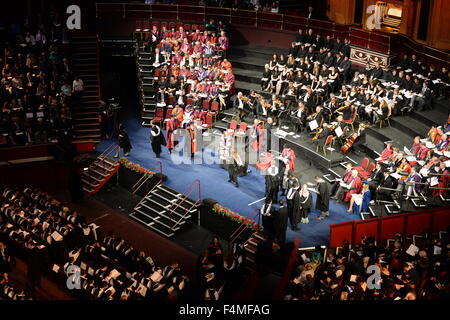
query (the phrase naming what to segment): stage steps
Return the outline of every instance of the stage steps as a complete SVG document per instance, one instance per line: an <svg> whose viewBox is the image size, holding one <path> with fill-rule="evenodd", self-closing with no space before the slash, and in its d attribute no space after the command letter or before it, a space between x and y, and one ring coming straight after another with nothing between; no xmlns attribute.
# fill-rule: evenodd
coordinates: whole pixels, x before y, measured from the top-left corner
<svg viewBox="0 0 450 320"><path fill-rule="evenodd" d="M231 62L234 71L236 67L237 68L254 71L259 72L261 75L264 70L264 65L268 63L269 61L264 58L248 57L231 56L227 59Z"/></svg>
<svg viewBox="0 0 450 320"><path fill-rule="evenodd" d="M91 35L76 35L72 36L73 60L73 71L75 75L80 77L84 84L84 91L81 100L81 105L74 107L73 119L74 129L74 141L81 141L90 140L97 144L101 139L101 132L98 114L99 99L98 76L98 55L97 36L93 34Z"/></svg>
<svg viewBox="0 0 450 320"><path fill-rule="evenodd" d="M260 88L260 85L262 76L262 72L249 69L239 68L235 68L233 65L233 71L235 75L236 80L237 80L250 83L258 84Z"/></svg>
<svg viewBox="0 0 450 320"><path fill-rule="evenodd" d="M151 63L151 53L145 51L136 39L135 43L136 45L136 51L135 55L137 72L138 78L138 88L140 97L142 125L145 126L149 126L151 120L155 117L156 113L156 94L155 81L157 81L154 76L154 69Z"/></svg>
<svg viewBox="0 0 450 320"><path fill-rule="evenodd" d="M137 204L130 216L134 219L160 234L168 238L174 236L193 216L198 211L199 202L188 198L183 194L163 184L158 184Z"/></svg>
<svg viewBox="0 0 450 320"><path fill-rule="evenodd" d="M91 195L96 194L111 177L117 172L120 167L119 162L110 158L106 155L101 154L82 174L83 190Z"/></svg>
<svg viewBox="0 0 450 320"><path fill-rule="evenodd" d="M286 56L288 53L288 48L280 48L272 47L257 45L231 45L227 53L227 56L234 57L244 57L260 59L267 61L267 64L275 52L278 55L282 54Z"/></svg>
<svg viewBox="0 0 450 320"><path fill-rule="evenodd" d="M265 235L260 232L255 232L251 234L251 236L245 241L244 246L244 248L246 252L246 256L245 254L247 267L251 271L256 271L256 262L255 264L256 255L258 244L262 241L266 240L267 238Z"/></svg>

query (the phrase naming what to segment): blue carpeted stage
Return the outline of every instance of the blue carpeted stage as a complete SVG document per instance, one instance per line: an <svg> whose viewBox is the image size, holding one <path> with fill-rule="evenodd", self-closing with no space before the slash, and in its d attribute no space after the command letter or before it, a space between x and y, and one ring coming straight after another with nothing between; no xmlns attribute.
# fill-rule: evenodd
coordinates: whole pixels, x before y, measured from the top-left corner
<svg viewBox="0 0 450 320"><path fill-rule="evenodd" d="M123 122L128 133L133 147L128 159L146 168L151 169L155 166L156 161L160 160L163 165L163 172L168 178L165 184L181 192L185 190L195 179L199 179L201 184L201 198L212 198L216 200L222 205L246 217L259 208L261 202L248 207L248 204L264 197L264 178L255 168L246 176L239 178L239 188L228 182L228 173L217 164L176 164L172 161L167 149L163 148L162 158L157 159L151 149L149 138L149 128L141 127L141 119L133 118ZM288 227L287 234L287 240L292 241L297 237L301 238L300 247L308 247L318 245L327 245L329 236L329 224L337 223L352 220L359 220L361 216L347 213L345 206L333 201L330 204L330 217L320 221L313 219L320 215L314 208L309 217L310 224L299 224L299 231L294 232ZM103 140L97 147L97 151L102 152L115 140ZM195 200L198 194L194 192L191 196Z"/></svg>

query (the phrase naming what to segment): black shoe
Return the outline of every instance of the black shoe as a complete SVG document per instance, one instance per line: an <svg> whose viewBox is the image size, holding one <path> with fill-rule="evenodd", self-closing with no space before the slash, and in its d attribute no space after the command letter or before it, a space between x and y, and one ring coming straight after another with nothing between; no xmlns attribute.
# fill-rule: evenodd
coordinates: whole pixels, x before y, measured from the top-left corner
<svg viewBox="0 0 450 320"><path fill-rule="evenodd" d="M231 179L229 179L228 182L231 182Z"/></svg>
<svg viewBox="0 0 450 320"><path fill-rule="evenodd" d="M237 182L235 186L237 187L235 188L239 188L239 184Z"/></svg>

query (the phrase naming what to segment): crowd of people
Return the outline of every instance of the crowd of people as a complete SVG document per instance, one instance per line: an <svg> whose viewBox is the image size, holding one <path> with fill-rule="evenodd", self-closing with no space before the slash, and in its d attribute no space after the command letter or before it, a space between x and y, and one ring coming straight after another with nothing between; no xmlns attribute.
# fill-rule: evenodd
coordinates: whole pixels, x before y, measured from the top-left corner
<svg viewBox="0 0 450 320"><path fill-rule="evenodd" d="M396 234L395 239L378 244L373 237L364 238L361 244L350 247L348 243L344 242L342 247L335 251L329 249L325 251L319 246L312 252L300 252L297 266L292 275L285 294L285 300L347 300L352 301L375 300L381 301L390 300L417 300L440 299L448 297L450 286L450 279L448 271L450 240L447 232L442 239L439 235L431 235L424 240L413 244L400 234Z"/></svg>
<svg viewBox="0 0 450 320"><path fill-rule="evenodd" d="M245 251L242 245L234 244L231 252L225 254L219 238L215 235L208 247L199 257L197 261L197 279L199 279L199 285L203 294L203 299L215 301L232 299L235 294L240 290L245 279Z"/></svg>
<svg viewBox="0 0 450 320"><path fill-rule="evenodd" d="M28 264L27 287L31 292L40 285L41 277L44 275L64 283L72 276L80 274L79 280L75 277L72 285L82 289L81 297L91 299L114 300L141 299L178 299L183 297L184 289L189 285L189 280L182 272L178 261L165 267L144 252L138 250L121 238L111 233L104 237L96 224L87 224L85 218L40 190L32 188L18 188L2 187L0 199L0 240ZM12 265L9 261L9 268L1 269L5 278L12 269Z"/></svg>
<svg viewBox="0 0 450 320"><path fill-rule="evenodd" d="M378 161L377 168L372 174L370 183L374 190L379 187L383 189L378 191L379 197L377 200L407 199L411 197L419 197L424 196L430 198L442 196L446 200L449 194L450 169L450 141L448 134L450 123L450 114L448 120L440 126L433 126L428 132L426 137L416 136L410 146L405 146L401 149L397 147L393 147L391 143L387 143L385 148L381 153L380 157L376 159Z"/></svg>
<svg viewBox="0 0 450 320"><path fill-rule="evenodd" d="M73 128L72 121L72 111L78 102L83 89L83 81L73 73L67 31L58 14L50 10L48 20L44 20L36 25L26 22L20 27L12 23L8 29L8 40L3 47L4 56L0 57L1 78L0 99L1 108L0 113L0 145L24 145L63 141L71 141Z"/></svg>
<svg viewBox="0 0 450 320"><path fill-rule="evenodd" d="M251 111L258 117L290 120L300 132L305 129L318 134L318 144L322 144L330 133L335 139L343 141L352 134L345 130L355 119L368 125L380 124L389 117L406 114L412 110L421 111L433 108L433 99L444 99L448 97L448 90L450 85L449 72L445 66L438 71L434 65L427 66L421 59L414 55L410 57L405 55L399 62L397 66L383 67L378 63L372 67L368 65L365 70L352 72L350 59L350 44L348 40L333 39L329 36L323 37L310 29L306 32L300 29L291 47L287 56L274 54L272 59L265 66L261 81L261 90L272 93L272 99L266 102L261 96L255 95L247 113ZM336 134L336 127L340 127L339 138Z"/></svg>
<svg viewBox="0 0 450 320"><path fill-rule="evenodd" d="M235 79L231 64L226 58L226 52L229 46L229 40L225 32L226 26L222 22L216 23L212 19L205 27L204 32L199 29L187 31L181 26L169 28L163 24L160 29L154 24L151 30L146 44L151 52L151 67L157 80L154 84L157 90L156 97L157 107L170 114L165 124L167 131L167 147L170 151L174 148L173 133L178 127L187 128L192 135L196 134L194 123L198 126L206 122L208 116L211 120L221 108L225 108L229 101L229 97L233 94ZM216 110L211 109L213 104L217 105ZM156 118L152 123L156 125ZM194 145L191 150L196 150Z"/></svg>

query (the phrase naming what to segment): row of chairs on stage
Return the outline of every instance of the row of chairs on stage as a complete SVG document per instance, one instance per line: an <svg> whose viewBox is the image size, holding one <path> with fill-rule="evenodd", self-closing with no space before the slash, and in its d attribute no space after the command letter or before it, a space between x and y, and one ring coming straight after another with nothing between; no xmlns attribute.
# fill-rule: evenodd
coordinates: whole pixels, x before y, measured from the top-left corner
<svg viewBox="0 0 450 320"><path fill-rule="evenodd" d="M218 108L215 103L214 111L213 109L205 109L201 110L198 117L202 122L202 127L205 129L211 129L215 118L218 113ZM165 124L171 117L172 112L174 108L171 104L166 107L157 107L155 113L155 117L151 120L156 124L160 125L163 123Z"/></svg>

